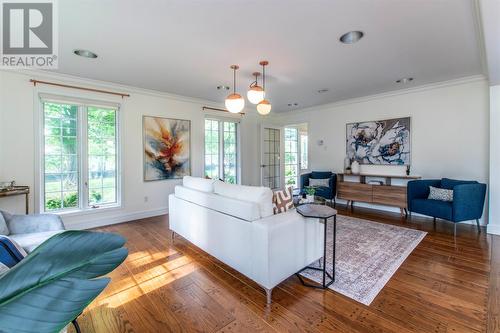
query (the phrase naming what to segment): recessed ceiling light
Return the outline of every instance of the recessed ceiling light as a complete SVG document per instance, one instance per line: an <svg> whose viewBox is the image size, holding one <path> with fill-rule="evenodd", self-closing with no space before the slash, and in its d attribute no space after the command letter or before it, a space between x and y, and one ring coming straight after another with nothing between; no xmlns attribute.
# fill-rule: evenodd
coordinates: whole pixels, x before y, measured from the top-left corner
<svg viewBox="0 0 500 333"><path fill-rule="evenodd" d="M339 40L343 43L346 44L353 44L357 42L362 38L363 38L364 34L362 31L351 31L342 35Z"/></svg>
<svg viewBox="0 0 500 333"><path fill-rule="evenodd" d="M98 57L97 54L94 53L88 50L80 49L76 49L75 51L74 49L74 54L75 54L82 57L94 59Z"/></svg>
<svg viewBox="0 0 500 333"><path fill-rule="evenodd" d="M329 91L329 89L320 89L316 92L321 93L325 93Z"/></svg>
<svg viewBox="0 0 500 333"><path fill-rule="evenodd" d="M404 84L409 83L415 79L411 77L407 77L409 78L402 78L397 80L396 83Z"/></svg>
<svg viewBox="0 0 500 333"><path fill-rule="evenodd" d="M220 86L217 86L217 90L228 90L231 88L228 86L222 85L218 85Z"/></svg>

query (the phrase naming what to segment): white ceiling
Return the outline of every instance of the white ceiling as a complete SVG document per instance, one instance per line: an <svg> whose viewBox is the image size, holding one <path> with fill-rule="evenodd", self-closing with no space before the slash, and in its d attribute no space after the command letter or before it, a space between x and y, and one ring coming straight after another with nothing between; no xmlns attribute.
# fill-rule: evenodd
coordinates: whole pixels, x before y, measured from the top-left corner
<svg viewBox="0 0 500 333"><path fill-rule="evenodd" d="M142 0L59 0L59 72L63 73L222 102L226 93L217 91L216 86L222 84L231 85L232 75L229 66L234 63L241 66L238 76L237 90L243 95L252 79L251 73L259 69L258 62L263 59L268 60L268 97L273 105L273 111L284 111L292 109L286 104L297 102L300 108L430 83L479 74L483 74L473 0L273 0L204 0L176 0L166 1ZM343 45L337 39L344 33L351 30L363 30L366 36L357 44ZM74 56L72 51L78 48L89 49L100 56L94 60ZM397 85L394 80L409 76L416 78L410 85ZM318 94L317 89L329 88L328 93Z"/></svg>

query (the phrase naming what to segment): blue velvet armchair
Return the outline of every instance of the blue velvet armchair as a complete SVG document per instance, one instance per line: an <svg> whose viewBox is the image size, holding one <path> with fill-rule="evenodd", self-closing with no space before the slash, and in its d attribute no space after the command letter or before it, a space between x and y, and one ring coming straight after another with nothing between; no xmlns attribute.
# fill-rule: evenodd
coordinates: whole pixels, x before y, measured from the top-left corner
<svg viewBox="0 0 500 333"><path fill-rule="evenodd" d="M300 193L303 194L305 193L305 187L309 186L309 179L324 179L329 178L329 187L317 187L315 195L333 201L335 205L337 174L330 172L321 172L313 171L313 172L300 175Z"/></svg>
<svg viewBox="0 0 500 333"><path fill-rule="evenodd" d="M466 181L444 178L440 180L416 180L408 182L407 191L407 203L409 211L434 217L434 221L438 218L450 221L455 223L455 233L456 231L456 223L469 220L476 220L478 231L480 232L479 220L482 216L484 206L486 190L486 184L479 183L475 181ZM437 200L428 199L430 186L453 190L453 201L449 202Z"/></svg>

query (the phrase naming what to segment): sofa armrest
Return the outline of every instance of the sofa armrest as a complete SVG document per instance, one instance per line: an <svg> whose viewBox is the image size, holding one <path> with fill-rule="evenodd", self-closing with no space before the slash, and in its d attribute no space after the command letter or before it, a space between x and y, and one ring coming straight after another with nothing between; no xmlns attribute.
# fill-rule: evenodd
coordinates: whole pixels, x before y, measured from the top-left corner
<svg viewBox="0 0 500 333"><path fill-rule="evenodd" d="M482 217L484 206L486 191L486 184L476 183L474 184L463 184L454 186L453 191L453 221L456 222L478 219Z"/></svg>
<svg viewBox="0 0 500 333"><path fill-rule="evenodd" d="M412 209L411 203L413 199L424 199L428 197L429 193L429 186L439 187L441 182L440 180L414 180L408 182L407 187L407 203L408 209L411 213Z"/></svg>
<svg viewBox="0 0 500 333"><path fill-rule="evenodd" d="M256 280L264 287L270 289L277 285L282 281L318 259L322 256L323 236L323 224L319 223L319 219L309 218L304 218L293 209L283 213L281 213L252 222L252 271Z"/></svg>
<svg viewBox="0 0 500 333"><path fill-rule="evenodd" d="M311 173L307 173L300 175L300 184L301 194L305 193L304 192L304 188L307 186L309 186L309 179L311 175Z"/></svg>
<svg viewBox="0 0 500 333"><path fill-rule="evenodd" d="M51 214L36 214L34 215L10 215L8 221L7 219L7 224L11 234L18 234L35 233L49 231L65 230L64 225L61 218L57 215Z"/></svg>
<svg viewBox="0 0 500 333"><path fill-rule="evenodd" d="M329 186L331 191L332 198L335 198L336 194L337 176L334 172L330 178L329 182Z"/></svg>

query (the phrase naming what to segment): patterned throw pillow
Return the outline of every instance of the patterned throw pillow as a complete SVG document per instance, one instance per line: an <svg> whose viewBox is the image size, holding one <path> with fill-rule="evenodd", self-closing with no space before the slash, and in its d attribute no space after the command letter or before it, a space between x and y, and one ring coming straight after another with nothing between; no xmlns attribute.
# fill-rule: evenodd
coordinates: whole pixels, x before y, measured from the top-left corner
<svg viewBox="0 0 500 333"><path fill-rule="evenodd" d="M273 210L274 214L277 214L285 212L290 209L293 208L293 193L292 195L293 190L291 186L287 188L288 189L275 191L273 194Z"/></svg>
<svg viewBox="0 0 500 333"><path fill-rule="evenodd" d="M429 199L451 202L453 201L453 190L438 188L430 186L430 192L428 198Z"/></svg>

